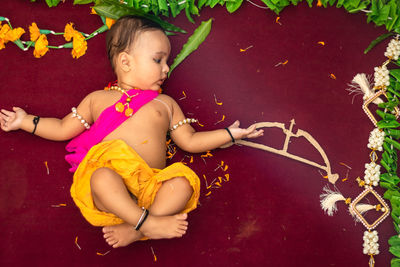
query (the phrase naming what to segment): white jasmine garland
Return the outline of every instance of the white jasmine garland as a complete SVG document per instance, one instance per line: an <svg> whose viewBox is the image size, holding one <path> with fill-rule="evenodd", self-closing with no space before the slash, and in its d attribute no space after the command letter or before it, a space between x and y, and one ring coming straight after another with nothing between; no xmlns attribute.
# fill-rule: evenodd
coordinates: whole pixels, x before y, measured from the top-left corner
<svg viewBox="0 0 400 267"><path fill-rule="evenodd" d="M369 255L375 255L379 254L379 247L378 240L379 240L377 231L376 230L372 232L366 231L364 232L363 241L364 239L363 248L363 253Z"/></svg>
<svg viewBox="0 0 400 267"><path fill-rule="evenodd" d="M384 142L385 134L385 132L380 130L378 129L380 128L375 128L375 129L371 131L369 138L369 142L367 146L369 148L375 150L381 151L383 150L382 146Z"/></svg>
<svg viewBox="0 0 400 267"><path fill-rule="evenodd" d="M389 71L385 65L384 65L380 67L375 67L374 70L375 71L374 75L375 87L382 88L382 87L386 87L390 85L389 76Z"/></svg>
<svg viewBox="0 0 400 267"><path fill-rule="evenodd" d="M393 60L398 60L400 53L400 41L396 39L392 39L388 45L386 52L383 54L387 57Z"/></svg>
<svg viewBox="0 0 400 267"><path fill-rule="evenodd" d="M376 164L375 162L370 162L372 163L365 164L365 169L364 175L365 173L364 180L367 185L369 184L372 184L373 186L377 186L380 180L380 170L381 166Z"/></svg>

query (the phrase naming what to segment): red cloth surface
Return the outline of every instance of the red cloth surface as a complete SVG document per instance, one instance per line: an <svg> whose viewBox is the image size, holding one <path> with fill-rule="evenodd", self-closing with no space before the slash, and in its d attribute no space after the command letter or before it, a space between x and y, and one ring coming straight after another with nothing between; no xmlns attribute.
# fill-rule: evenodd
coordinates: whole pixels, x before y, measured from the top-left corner
<svg viewBox="0 0 400 267"><path fill-rule="evenodd" d="M23 131L11 133L0 132L0 219L1 223L0 266L249 266L367 266L369 258L362 251L364 226L355 224L344 203L338 203L339 211L331 218L320 209L319 196L327 182L315 168L277 155L247 147L236 146L213 151L213 157L202 159L199 154L194 156L194 162L189 165L201 176L205 175L209 184L216 177L229 173L231 178L208 196L204 179L202 186L201 206L189 215L189 232L181 239L138 242L125 248L111 249L104 241L100 229L90 226L75 207L68 192L73 178L64 159L66 142L46 141ZM243 126L262 121L285 123L287 128L293 118L297 121L293 131L299 128L309 132L324 149L332 165L333 172L339 173L338 188L345 196L355 198L361 191L355 181L356 176L363 176L364 164L368 162L368 134L374 128L361 109L361 96L352 99L345 90L354 75L361 72L372 73L373 67L383 63L386 41L364 56L363 51L374 39L386 30L367 23L365 14L347 14L344 9L309 7L304 3L286 8L280 16L281 25L275 22L276 15L245 2L241 8L231 16L224 8L204 9L194 25L188 22L184 14L171 21L191 33L204 20L214 18L212 30L205 42L176 69L164 86L164 92L175 98L189 117L198 118L206 130L229 126L238 118ZM33 50L24 53L12 43L0 52L1 108L21 107L34 115L62 117L88 93L102 88L115 78L105 53L105 34L88 41L88 54L77 60L72 58L69 50L51 50L41 59L33 58ZM91 14L88 6L74 6L69 2L49 10L43 0L33 4L26 0L2 0L0 4L0 16L8 17L14 27L21 26L26 29L34 21L41 28L62 32L66 23L74 22L78 30L89 33L101 26L100 18ZM381 253L376 257L376 266L389 266L388 238L395 234L390 217L378 227ZM292 140L289 151L322 163L312 147L305 142ZM268 130L264 137L253 141L281 148L285 139L280 130ZM173 59L188 38L188 34L171 37ZM179 151L171 161L188 160L187 153ZM49 44L63 44L62 37L49 36ZM216 167L223 160L230 167L225 172ZM347 181L342 181L348 169L341 162L351 166ZM67 206L58 208L51 206L62 203ZM287 60L287 65L274 66ZM47 175L45 160L50 168ZM215 98L224 105L216 105ZM110 251L106 256L96 255ZM225 120L218 123L224 114ZM155 263L152 248L157 258ZM184 100L182 90L187 96Z"/></svg>

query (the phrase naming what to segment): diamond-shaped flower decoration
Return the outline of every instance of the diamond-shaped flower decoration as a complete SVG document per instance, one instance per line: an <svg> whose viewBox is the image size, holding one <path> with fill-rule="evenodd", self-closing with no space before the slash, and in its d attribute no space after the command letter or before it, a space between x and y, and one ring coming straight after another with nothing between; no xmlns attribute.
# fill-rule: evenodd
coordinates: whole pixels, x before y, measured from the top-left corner
<svg viewBox="0 0 400 267"><path fill-rule="evenodd" d="M384 90L381 90L377 92L364 102L362 108L369 118L376 128L377 126L377 121L372 113L369 109L368 107L371 102L372 102L380 96L383 95L387 98L387 96ZM396 113L395 114L396 118L398 118L400 114L400 110L396 107L394 109Z"/></svg>
<svg viewBox="0 0 400 267"><path fill-rule="evenodd" d="M368 230L371 230L375 228L388 216L390 212L389 207L379 194L375 191L372 188L368 187L358 196L353 201L350 205L350 207L356 216L363 224ZM366 220L360 212L356 209L356 205L364 198L369 194L372 194L378 201L382 207L382 211L384 207L384 211L381 216L377 219L371 224Z"/></svg>

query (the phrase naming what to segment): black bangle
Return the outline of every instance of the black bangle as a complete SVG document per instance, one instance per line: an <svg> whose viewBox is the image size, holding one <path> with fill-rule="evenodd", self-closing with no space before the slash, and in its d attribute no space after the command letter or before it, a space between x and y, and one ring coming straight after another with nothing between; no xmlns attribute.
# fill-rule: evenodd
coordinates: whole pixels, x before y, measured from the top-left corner
<svg viewBox="0 0 400 267"><path fill-rule="evenodd" d="M139 221L135 228L136 231L140 231L139 230L147 218L149 213L149 212L146 208L145 210L144 208L143 213L140 219L139 220Z"/></svg>
<svg viewBox="0 0 400 267"><path fill-rule="evenodd" d="M38 122L39 122L40 118L40 116L35 116L33 119L34 128L32 134L34 134L36 130Z"/></svg>
<svg viewBox="0 0 400 267"><path fill-rule="evenodd" d="M235 143L235 140L233 136L228 128L225 128L225 129L229 134L231 138L233 143Z"/></svg>

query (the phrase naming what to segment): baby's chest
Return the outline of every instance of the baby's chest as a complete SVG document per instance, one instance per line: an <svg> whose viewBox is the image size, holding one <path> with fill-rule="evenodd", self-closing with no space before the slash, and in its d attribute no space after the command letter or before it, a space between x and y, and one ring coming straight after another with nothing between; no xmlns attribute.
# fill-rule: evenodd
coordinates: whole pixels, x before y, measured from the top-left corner
<svg viewBox="0 0 400 267"><path fill-rule="evenodd" d="M135 124L137 123L150 125L148 124L155 124L159 126L163 126L168 127L170 118L168 113L165 107L153 103L149 103L138 110L131 119Z"/></svg>

